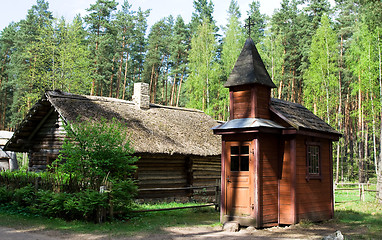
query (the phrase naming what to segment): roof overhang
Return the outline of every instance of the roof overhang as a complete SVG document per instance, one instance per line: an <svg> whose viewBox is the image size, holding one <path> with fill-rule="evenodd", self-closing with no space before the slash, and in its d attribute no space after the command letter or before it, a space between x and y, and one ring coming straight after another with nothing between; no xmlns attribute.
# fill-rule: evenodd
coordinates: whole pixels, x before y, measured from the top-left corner
<svg viewBox="0 0 382 240"><path fill-rule="evenodd" d="M212 128L214 134L224 134L245 133L268 132L280 132L284 127L273 121L268 119L256 118L243 118L239 119L234 119Z"/></svg>

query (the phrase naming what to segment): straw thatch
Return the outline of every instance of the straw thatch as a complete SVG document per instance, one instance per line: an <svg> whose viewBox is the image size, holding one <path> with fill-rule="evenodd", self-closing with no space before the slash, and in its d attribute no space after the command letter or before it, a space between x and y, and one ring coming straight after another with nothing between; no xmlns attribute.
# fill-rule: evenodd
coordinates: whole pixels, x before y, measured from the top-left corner
<svg viewBox="0 0 382 240"><path fill-rule="evenodd" d="M146 110L139 109L133 102L118 99L101 97L77 95L56 91L47 91L43 98L32 108L5 148L17 151L24 151L33 131L52 108L65 121L70 123L79 119L80 121L99 120L102 118L110 119L114 118L126 125L126 134L129 136L134 148L137 153L154 153L177 154L207 156L220 155L221 149L220 137L213 135L211 129L217 122L201 111L189 109L161 106L162 105L150 104L150 108Z"/></svg>

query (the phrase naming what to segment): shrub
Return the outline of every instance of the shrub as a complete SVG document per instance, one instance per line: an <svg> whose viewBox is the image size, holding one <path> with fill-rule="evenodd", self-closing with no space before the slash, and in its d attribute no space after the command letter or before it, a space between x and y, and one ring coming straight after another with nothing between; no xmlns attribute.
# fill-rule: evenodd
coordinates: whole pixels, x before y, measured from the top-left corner
<svg viewBox="0 0 382 240"><path fill-rule="evenodd" d="M84 182L87 187L94 190L99 190L99 188L106 179L114 183L123 180L131 178L136 169L135 162L139 159L131 154L135 153L130 144L126 136L123 125L115 120L109 121L103 119L98 122L89 121L81 124L73 123L65 127L68 137L64 143L58 159L54 164L56 167L56 171L66 173L71 173L75 175L79 181ZM134 182L130 181L131 185Z"/></svg>
<svg viewBox="0 0 382 240"><path fill-rule="evenodd" d="M22 207L26 207L31 206L34 202L36 197L35 192L35 190L31 185L27 186L17 189L14 190L12 201L13 199L14 203L12 204Z"/></svg>

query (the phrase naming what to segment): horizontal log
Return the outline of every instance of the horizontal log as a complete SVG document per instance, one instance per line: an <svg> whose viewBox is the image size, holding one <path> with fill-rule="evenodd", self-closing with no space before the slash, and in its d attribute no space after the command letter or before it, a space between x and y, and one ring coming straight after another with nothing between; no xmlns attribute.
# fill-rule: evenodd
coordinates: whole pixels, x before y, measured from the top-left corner
<svg viewBox="0 0 382 240"><path fill-rule="evenodd" d="M218 186L214 185L209 185L211 186L197 186L187 187L171 188L140 188L137 190L142 191L165 191L182 190L189 190L196 189L211 188L215 188Z"/></svg>
<svg viewBox="0 0 382 240"><path fill-rule="evenodd" d="M146 212L161 211L176 210L180 209L197 208L213 206L215 206L215 204L213 203L209 204L200 205L192 206L178 207L170 208L154 209L137 210L133 210L132 212Z"/></svg>

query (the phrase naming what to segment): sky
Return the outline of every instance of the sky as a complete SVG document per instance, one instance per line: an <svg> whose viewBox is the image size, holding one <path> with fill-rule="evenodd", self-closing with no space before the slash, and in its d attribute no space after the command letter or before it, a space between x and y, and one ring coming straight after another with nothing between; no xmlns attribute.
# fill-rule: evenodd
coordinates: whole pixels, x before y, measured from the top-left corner
<svg viewBox="0 0 382 240"><path fill-rule="evenodd" d="M176 16L181 15L186 23L190 21L193 10L193 0L129 0L133 10L137 10L139 6L143 10L152 9L148 20L149 27L162 18L167 17L171 14L176 18ZM28 11L36 2L36 0L0 0L1 5L0 10L0 30L2 30L12 22L17 22L26 17ZM86 10L90 5L95 3L97 0L47 0L50 10L56 18L64 17L66 19L71 21L76 14L86 15ZM217 26L222 26L227 24L227 11L231 0L212 0L214 7L214 18L217 22ZM260 4L260 12L269 16L271 16L276 8L280 8L280 4L281 0L259 0ZM254 0L237 0L242 16L242 20L247 17L247 12L249 9L249 4ZM123 0L115 0L119 3L119 7L123 2Z"/></svg>

